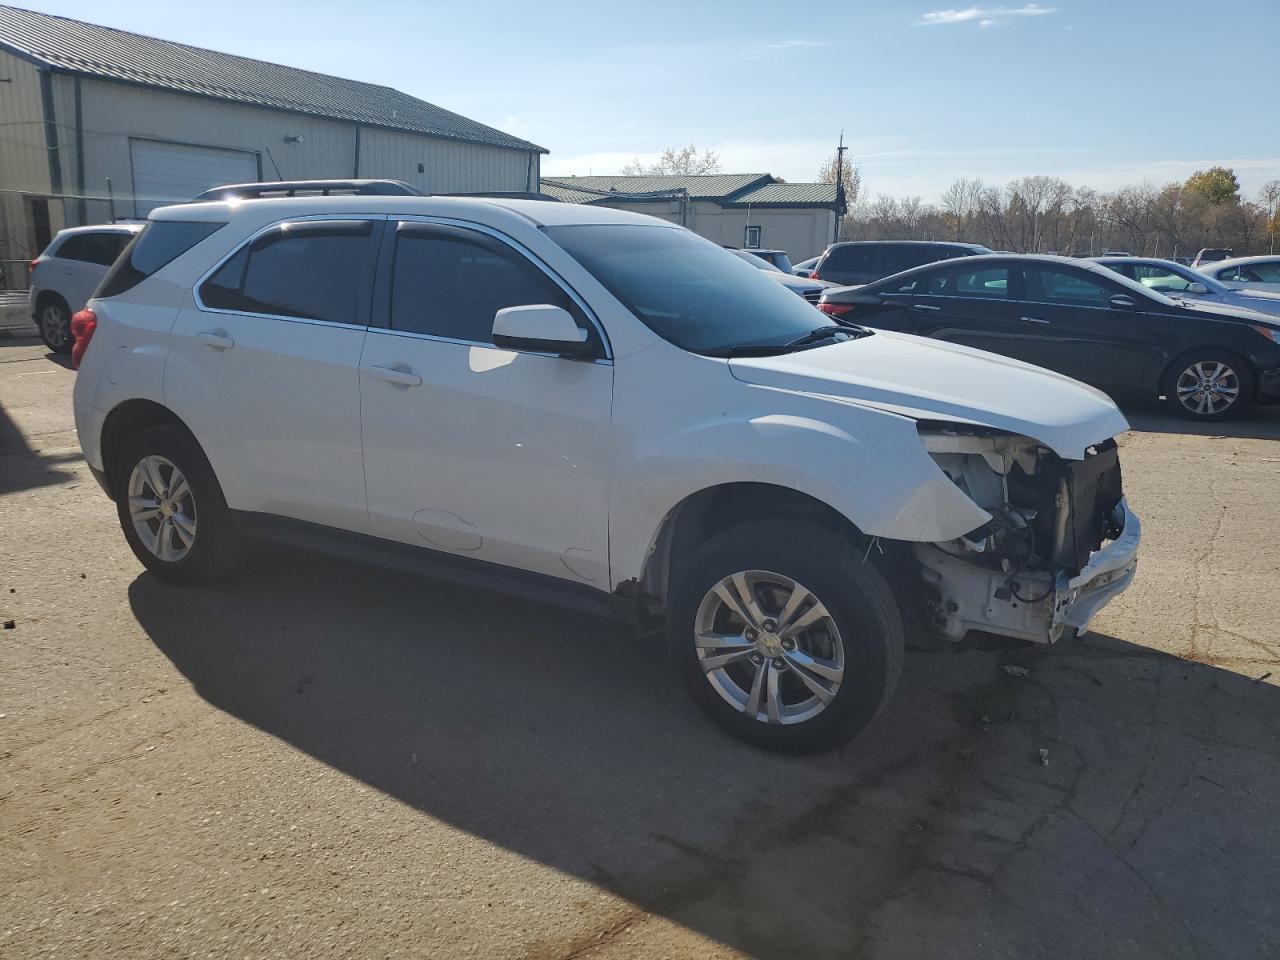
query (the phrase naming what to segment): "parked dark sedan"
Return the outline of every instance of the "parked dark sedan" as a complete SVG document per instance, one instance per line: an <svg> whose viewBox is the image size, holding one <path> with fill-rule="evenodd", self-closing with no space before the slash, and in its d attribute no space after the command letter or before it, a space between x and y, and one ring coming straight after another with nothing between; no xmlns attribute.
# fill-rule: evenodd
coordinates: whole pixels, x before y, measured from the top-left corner
<svg viewBox="0 0 1280 960"><path fill-rule="evenodd" d="M1242 413L1252 404L1280 402L1280 321L1246 309L1180 303L1096 264L1056 257L991 255L927 265L864 286L831 288L823 293L819 308L842 321L930 336L999 353L1057 371L1116 395L1163 396L1175 412L1196 420L1221 419Z"/></svg>
<svg viewBox="0 0 1280 960"><path fill-rule="evenodd" d="M989 248L975 244L934 241L850 241L831 244L824 252L811 274L811 278L841 284L869 283L917 266L953 258L992 253Z"/></svg>

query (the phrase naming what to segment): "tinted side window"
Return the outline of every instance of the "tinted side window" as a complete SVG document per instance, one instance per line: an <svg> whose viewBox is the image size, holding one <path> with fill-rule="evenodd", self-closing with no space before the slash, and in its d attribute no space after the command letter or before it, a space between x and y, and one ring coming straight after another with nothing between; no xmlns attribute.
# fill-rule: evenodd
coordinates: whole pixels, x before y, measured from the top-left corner
<svg viewBox="0 0 1280 960"><path fill-rule="evenodd" d="M851 271L855 270L866 271L875 269L876 259L876 248L869 244L864 245L860 244L840 247L833 247L828 253L826 261L822 264L822 268L846 271Z"/></svg>
<svg viewBox="0 0 1280 960"><path fill-rule="evenodd" d="M110 266L131 239L131 235L114 232L74 234L62 243L55 255L59 258Z"/></svg>
<svg viewBox="0 0 1280 960"><path fill-rule="evenodd" d="M206 307L251 313L350 324L362 323L361 301L368 298L372 250L372 223L368 221L313 222L293 223L263 236L240 250L199 288L200 300Z"/></svg>
<svg viewBox="0 0 1280 960"><path fill-rule="evenodd" d="M1026 271L1033 298L1066 305L1106 307L1109 299L1115 291L1102 283L1080 273L1049 268L1037 268Z"/></svg>
<svg viewBox="0 0 1280 960"><path fill-rule="evenodd" d="M491 343L494 317L499 308L544 303L561 307L574 314L580 326L590 329L567 293L518 253L504 250L480 235L469 241L460 230L449 234L403 230L398 234L393 265L390 328L471 342Z"/></svg>
<svg viewBox="0 0 1280 960"><path fill-rule="evenodd" d="M130 289L224 226L220 223L173 221L152 221L132 240L104 278L94 297L101 298L115 296Z"/></svg>
<svg viewBox="0 0 1280 960"><path fill-rule="evenodd" d="M890 244L884 250L883 271L887 274L893 274L943 258L941 249L928 244Z"/></svg>
<svg viewBox="0 0 1280 960"><path fill-rule="evenodd" d="M977 269L954 266L930 274L915 292L928 295L973 298L1008 298L1009 272L1008 266L994 266Z"/></svg>

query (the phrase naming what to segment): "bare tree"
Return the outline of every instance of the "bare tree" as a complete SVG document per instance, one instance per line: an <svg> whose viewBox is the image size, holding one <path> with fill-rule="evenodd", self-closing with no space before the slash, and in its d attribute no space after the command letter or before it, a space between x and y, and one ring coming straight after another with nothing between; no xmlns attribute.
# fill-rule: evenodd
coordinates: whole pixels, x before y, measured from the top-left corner
<svg viewBox="0 0 1280 960"><path fill-rule="evenodd" d="M656 163L646 165L637 159L623 167L622 174L627 175L700 175L718 173L722 167L717 153L711 150L700 151L694 144L681 148L667 148Z"/></svg>
<svg viewBox="0 0 1280 960"><path fill-rule="evenodd" d="M979 198L985 188L983 182L977 178L969 179L963 178L954 182L942 195L941 206L951 239L958 240L963 238L977 212Z"/></svg>

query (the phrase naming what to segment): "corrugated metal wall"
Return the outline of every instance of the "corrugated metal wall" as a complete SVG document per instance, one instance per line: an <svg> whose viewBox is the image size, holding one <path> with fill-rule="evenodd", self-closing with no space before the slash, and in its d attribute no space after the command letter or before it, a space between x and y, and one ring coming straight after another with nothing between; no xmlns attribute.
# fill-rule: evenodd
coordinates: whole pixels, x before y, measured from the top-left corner
<svg viewBox="0 0 1280 960"><path fill-rule="evenodd" d="M259 156L262 179L348 178L358 176L402 179L428 192L535 190L539 174L536 154L361 126L358 149L356 124L156 90L130 84L80 77L79 113L83 136L83 175L76 142L76 77L54 73L51 77L52 102L58 131L62 193L85 197L82 222L95 223L135 214L130 139L149 139L181 144L247 150ZM39 70L27 62L0 50L0 83L0 238L0 257L32 256L28 204L21 191L48 194L51 189ZM80 201L50 202L52 230L82 221ZM108 179L115 202L108 201Z"/></svg>

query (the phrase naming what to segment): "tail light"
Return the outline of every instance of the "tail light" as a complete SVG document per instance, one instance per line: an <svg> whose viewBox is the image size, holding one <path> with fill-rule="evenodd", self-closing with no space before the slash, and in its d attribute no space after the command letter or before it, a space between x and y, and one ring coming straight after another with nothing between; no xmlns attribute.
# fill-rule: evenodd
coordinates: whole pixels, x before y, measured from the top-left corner
<svg viewBox="0 0 1280 960"><path fill-rule="evenodd" d="M831 302L823 302L818 303L818 309L827 314L834 317L840 317L845 316L853 312L855 308L854 304Z"/></svg>
<svg viewBox="0 0 1280 960"><path fill-rule="evenodd" d="M30 261L28 265L28 271L29 275L33 273L37 267L39 262L39 257Z"/></svg>
<svg viewBox="0 0 1280 960"><path fill-rule="evenodd" d="M817 269L808 274L809 279L820 280L820 278Z"/></svg>
<svg viewBox="0 0 1280 960"><path fill-rule="evenodd" d="M90 309L83 309L73 315L70 324L70 331L73 338L73 344L71 352L72 369L78 369L95 331L97 324L96 314Z"/></svg>

